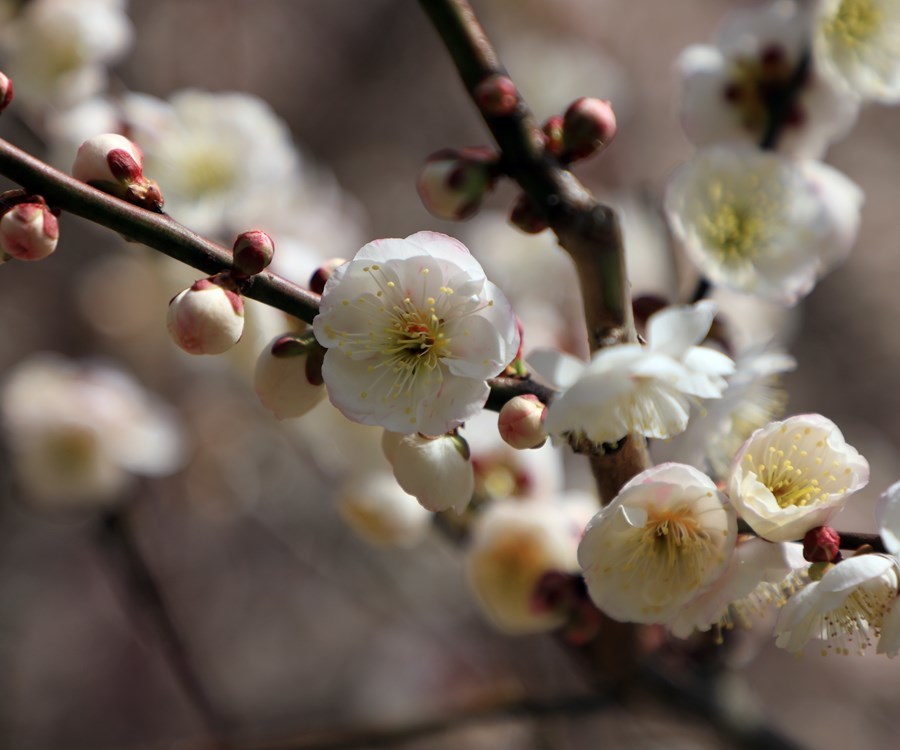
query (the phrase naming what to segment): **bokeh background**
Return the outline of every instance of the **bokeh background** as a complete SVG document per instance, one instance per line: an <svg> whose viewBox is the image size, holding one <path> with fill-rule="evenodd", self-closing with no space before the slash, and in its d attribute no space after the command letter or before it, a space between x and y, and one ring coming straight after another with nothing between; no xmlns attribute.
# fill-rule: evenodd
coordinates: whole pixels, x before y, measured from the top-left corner
<svg viewBox="0 0 900 750"><path fill-rule="evenodd" d="M255 352L250 343L233 357L199 361L178 351L165 334L166 301L192 277L99 227L63 215L61 248L46 262L0 267L0 372L42 350L115 362L177 409L186 437L185 466L171 477L135 482L124 497L138 547L151 567L205 689L228 725L251 743L338 727L397 725L520 696L551 698L585 691L581 676L552 639L542 636L507 637L491 629L470 600L457 551L437 534L413 549L376 549L350 532L336 511L335 491L358 455L342 431L277 423L257 402L250 383ZM132 0L128 9L135 31L133 49L113 69L112 89L142 91L164 99L182 88L252 92L285 120L310 169L327 170L341 190L340 209L324 221L313 205L291 207L324 257L353 253L353 243L429 229L483 238L490 235L434 219L421 207L414 185L423 157L443 147L485 143L487 134L417 3L404 0ZM172 670L159 637L99 532L97 510L43 511L23 497L5 453L0 485L0 746L22 750L150 750L203 741L204 721ZM668 177L694 150L681 133L674 59L687 44L709 41L732 4L714 0L475 0L474 4L513 77L541 118L560 111L579 94L609 98L619 117L619 136L603 156L576 170L591 188L642 204L651 219ZM872 503L900 474L900 295L900 192L900 112L869 106L848 138L831 149L827 160L857 182L867 194L858 244L848 262L822 282L781 330L799 367L787 380L790 413L821 412L833 419L872 465L872 482L841 520L842 528L873 531ZM900 666L882 657L795 657L774 648L764 627L723 650L720 692L746 716L760 717L807 748L891 747L900 729ZM647 702L584 715L507 719L447 730L403 745L412 748L728 747L712 730L659 703ZM671 298L692 284L687 271L677 280L662 260L629 247L635 284L668 285ZM0 135L29 150L50 157L40 126L7 113L0 121ZM487 206L502 213L516 194L502 185ZM516 230L509 228L509 264L516 264Z"/></svg>

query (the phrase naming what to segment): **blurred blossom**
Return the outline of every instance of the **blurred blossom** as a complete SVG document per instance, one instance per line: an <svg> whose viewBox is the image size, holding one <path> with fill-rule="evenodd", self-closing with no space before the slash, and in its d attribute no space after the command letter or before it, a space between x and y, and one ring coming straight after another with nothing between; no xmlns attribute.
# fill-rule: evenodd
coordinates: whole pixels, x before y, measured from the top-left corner
<svg viewBox="0 0 900 750"><path fill-rule="evenodd" d="M815 59L829 78L838 82L846 96L892 104L900 101L900 49L897 42L898 29L900 25L900 4L895 0L818 0L814 43Z"/></svg>
<svg viewBox="0 0 900 750"><path fill-rule="evenodd" d="M571 573L578 571L577 546L587 521L598 508L595 500L578 495L566 498L519 501L508 499L493 502L474 520L470 545L465 553L466 571L477 600L488 618L501 630L518 634L545 631L562 624L561 614L539 609L534 603L537 585L544 575L551 572Z"/></svg>
<svg viewBox="0 0 900 750"><path fill-rule="evenodd" d="M698 146L726 143L759 144L768 128L779 97L788 89L804 54L809 52L812 21L809 13L790 0L777 0L762 7L732 12L717 38L715 46L697 45L685 49L677 63L684 80L682 122L689 139ZM809 158L819 158L830 143L846 134L855 122L858 105L854 97L835 87L814 68L806 76L789 111L777 147L782 152Z"/></svg>
<svg viewBox="0 0 900 750"><path fill-rule="evenodd" d="M115 501L134 475L161 476L177 471L185 459L184 439L174 412L125 373L106 365L74 362L55 355L41 353L19 364L8 373L0 397L3 424L15 471L25 493L36 501L49 507L88 507Z"/></svg>
<svg viewBox="0 0 900 750"><path fill-rule="evenodd" d="M106 67L120 58L130 49L134 30L126 13L126 0L33 0L24 4L19 14L0 28L0 52L5 60L5 70L15 82L18 101L37 111L74 104L101 91L108 81Z"/></svg>
<svg viewBox="0 0 900 750"><path fill-rule="evenodd" d="M701 151L675 174L666 193L666 210L674 234L684 247L689 258L711 282L790 305L807 295L824 274L848 257L856 238L864 194L851 180L833 168L816 161L795 162L750 148L715 147Z"/></svg>
<svg viewBox="0 0 900 750"><path fill-rule="evenodd" d="M357 475L345 483L338 493L338 505L341 516L353 531L362 538L378 546L412 547L422 541L427 536L433 516L411 495L402 490L393 475L387 470Z"/></svg>

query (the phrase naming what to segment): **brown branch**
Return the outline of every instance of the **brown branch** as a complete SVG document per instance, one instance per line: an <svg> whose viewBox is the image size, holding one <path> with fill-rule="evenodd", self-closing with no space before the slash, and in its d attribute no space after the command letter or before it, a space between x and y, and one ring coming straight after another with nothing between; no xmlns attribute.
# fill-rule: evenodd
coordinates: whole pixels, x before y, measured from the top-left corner
<svg viewBox="0 0 900 750"><path fill-rule="evenodd" d="M139 242L210 275L231 269L232 251L197 234L166 215L145 210L100 191L57 170L0 138L0 173L17 183L31 193L43 196L49 205L78 216L117 232L131 240ZM319 309L319 296L276 274L266 271L251 278L241 286L241 293L311 324ZM552 398L553 391L527 378L501 378L490 380L491 392L488 408L498 410L507 401L517 395L532 393L546 403Z"/></svg>

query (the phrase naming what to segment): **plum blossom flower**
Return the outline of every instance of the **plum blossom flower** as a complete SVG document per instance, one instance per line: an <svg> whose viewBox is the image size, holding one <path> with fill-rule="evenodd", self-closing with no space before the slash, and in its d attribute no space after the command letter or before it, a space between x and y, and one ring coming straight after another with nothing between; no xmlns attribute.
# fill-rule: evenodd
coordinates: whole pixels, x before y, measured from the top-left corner
<svg viewBox="0 0 900 750"><path fill-rule="evenodd" d="M900 102L900 46L897 41L897 35L900 30L900 4L894 0L820 0L817 5L818 10L813 43L816 62L826 75L842 84L851 96L887 103Z"/></svg>
<svg viewBox="0 0 900 750"><path fill-rule="evenodd" d="M776 645L793 652L800 652L810 639L819 639L827 642L822 651L823 655L833 648L837 654L848 655L851 650L861 654L872 644L872 639L880 636L886 613L897 597L898 587L898 563L894 557L877 554L864 554L850 558L830 567L819 580L811 583L793 596L781 610L775 627Z"/></svg>
<svg viewBox="0 0 900 750"><path fill-rule="evenodd" d="M485 379L499 375L514 357L520 342L514 314L502 292L486 279L480 265L459 241L438 233L421 232L404 239L380 239L364 246L352 261L337 269L325 285L319 313L313 323L316 338L328 349L323 363L323 375L331 402L349 418L364 424L380 425L393 432L441 435L480 411L490 391Z"/></svg>
<svg viewBox="0 0 900 750"><path fill-rule="evenodd" d="M729 481L729 499L741 516L759 536L771 541L780 542L802 538L810 529L827 524L843 507L850 495L866 485L869 477L869 464L855 449L846 443L842 434L835 424L821 415L811 414L797 416L771 424L754 432L735 457Z"/></svg>
<svg viewBox="0 0 900 750"><path fill-rule="evenodd" d="M38 355L20 364L9 373L0 394L3 425L14 460L13 464L22 487L30 498L47 507L89 507L113 501L134 475L161 476L177 470L184 460L184 441L180 427L170 408L145 391L127 374L103 365L75 363L53 355Z"/></svg>
<svg viewBox="0 0 900 750"><path fill-rule="evenodd" d="M859 188L837 170L818 162L790 162L777 155L750 149L715 147L700 152L673 177L666 194L666 211L674 233L692 262L713 283L791 305L810 292L818 279L848 256L857 233L863 196Z"/></svg>
<svg viewBox="0 0 900 750"><path fill-rule="evenodd" d="M589 593L597 607L615 620L663 624L677 617L681 608L698 594L717 580L729 563L736 541L737 518L711 479L690 466L678 464L663 464L642 472L626 484L616 498L598 513L588 525L578 551Z"/></svg>
<svg viewBox="0 0 900 750"><path fill-rule="evenodd" d="M705 301L692 306L671 307L654 314L648 321L648 345L624 344L604 348L597 352L590 363L557 352L541 351L530 355L528 362L543 377L564 390L550 405L543 425L550 435L583 434L595 443L614 443L633 431L652 438L666 438L684 431L688 423L691 398L719 398L726 386L725 376L733 371L734 365L730 358L712 349L695 345L706 336L715 314L715 304Z"/></svg>
<svg viewBox="0 0 900 750"><path fill-rule="evenodd" d="M509 499L494 501L474 520L470 545L466 552L465 559L468 580L484 613L500 630L516 634L533 633L551 629L561 624L564 616L555 611L541 610L533 605L538 584L544 575L551 572L574 573L578 571L577 545L587 520L597 507L596 500L579 494L549 499L515 500Z"/></svg>
<svg viewBox="0 0 900 750"><path fill-rule="evenodd" d="M683 79L682 122L688 138L697 146L707 146L719 143L760 145L780 99L792 86L797 70L808 50L812 24L811 14L790 0L780 0L761 7L732 12L717 37L715 46L695 45L684 50L677 63ZM777 147L783 153L806 158L819 158L830 143L846 134L856 120L858 101L812 69L808 69L788 110Z"/></svg>

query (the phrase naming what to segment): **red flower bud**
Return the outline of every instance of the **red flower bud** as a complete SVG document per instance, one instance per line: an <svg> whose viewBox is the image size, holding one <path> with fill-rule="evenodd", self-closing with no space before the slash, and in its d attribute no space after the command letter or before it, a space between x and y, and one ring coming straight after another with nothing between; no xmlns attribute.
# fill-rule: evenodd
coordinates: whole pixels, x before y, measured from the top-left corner
<svg viewBox="0 0 900 750"><path fill-rule="evenodd" d="M274 253L274 242L268 234L259 230L252 230L240 234L235 241L233 248L233 267L235 271L244 276L251 276L259 273L271 263Z"/></svg>
<svg viewBox="0 0 900 750"><path fill-rule="evenodd" d="M815 563L829 563L834 561L840 552L840 537L837 531L827 526L821 526L809 530L804 537L803 544L803 553L806 560Z"/></svg>
<svg viewBox="0 0 900 750"><path fill-rule="evenodd" d="M615 114L609 102L593 98L583 97L573 102L566 111L563 120L564 159L571 160L583 159L604 148L613 140L617 131Z"/></svg>

